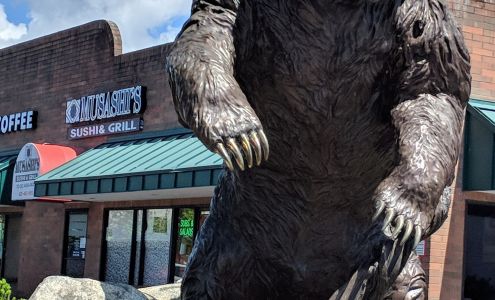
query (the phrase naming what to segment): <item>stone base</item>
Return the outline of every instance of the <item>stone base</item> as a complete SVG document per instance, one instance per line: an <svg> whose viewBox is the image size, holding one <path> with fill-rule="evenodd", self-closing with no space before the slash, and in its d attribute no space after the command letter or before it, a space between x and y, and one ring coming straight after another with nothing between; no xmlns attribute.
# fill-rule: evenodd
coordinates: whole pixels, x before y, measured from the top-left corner
<svg viewBox="0 0 495 300"><path fill-rule="evenodd" d="M115 284L89 279L81 278L74 278L62 276L49 276L43 280L29 299L32 300L120 300L124 299L129 300L175 300L180 298L180 284L174 284L137 289L129 285L121 284Z"/></svg>

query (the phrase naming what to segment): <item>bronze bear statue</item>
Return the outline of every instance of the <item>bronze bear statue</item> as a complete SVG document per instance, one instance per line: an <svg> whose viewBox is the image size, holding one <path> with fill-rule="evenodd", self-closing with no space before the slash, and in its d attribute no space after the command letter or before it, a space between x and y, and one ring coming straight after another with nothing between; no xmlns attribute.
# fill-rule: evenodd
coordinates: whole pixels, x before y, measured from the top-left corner
<svg viewBox="0 0 495 300"><path fill-rule="evenodd" d="M181 123L192 130L205 145L222 156L227 167L212 198L210 215L198 235L182 284L182 299L423 299L427 298L424 272L413 249L420 240L429 236L443 224L449 205L448 197L441 199L442 191L452 183L460 145L464 111L470 92L469 55L458 27L443 3L438 0L193 0L191 16L180 32L167 58L167 68L175 106Z"/></svg>

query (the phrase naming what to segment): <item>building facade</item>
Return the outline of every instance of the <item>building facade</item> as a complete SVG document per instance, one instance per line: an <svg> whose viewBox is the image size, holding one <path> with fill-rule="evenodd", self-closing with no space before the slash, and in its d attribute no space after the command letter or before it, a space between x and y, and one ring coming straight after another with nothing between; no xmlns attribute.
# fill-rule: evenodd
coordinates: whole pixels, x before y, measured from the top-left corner
<svg viewBox="0 0 495 300"><path fill-rule="evenodd" d="M2 198L0 207L1 275L15 284L18 295L28 296L45 276L56 274L84 277L143 286L156 285L180 280L197 230L208 214L209 199L221 170L222 159L209 151L188 131L178 125L164 66L169 44L122 55L120 34L115 24L105 21L96 21L84 25L0 50L1 87L0 91L0 185ZM33 179L40 179L35 189Z"/></svg>
<svg viewBox="0 0 495 300"><path fill-rule="evenodd" d="M60 274L147 286L180 281L197 231L208 214L209 199L222 170L221 158L210 152L188 131L180 127L175 113L164 67L164 61L170 45L162 45L122 55L120 34L115 24L105 21L97 21L0 50L0 119L0 275L13 282L19 295L28 296L45 276ZM451 211L443 227L417 249L428 273L429 299L482 299L495 285L489 281L495 274L495 244L490 241L495 239L495 205L495 179L493 150L495 127L495 68L495 1L450 0L446 2L461 26L471 55L473 84L471 100L467 110L464 145L453 187Z"/></svg>
<svg viewBox="0 0 495 300"><path fill-rule="evenodd" d="M491 242L493 230L491 225L495 217L493 211L495 198L491 196L494 188L485 183L491 176L485 168L491 168L493 161L489 146L492 140L488 132L492 131L490 118L495 98L495 1L472 1L450 0L445 2L455 16L462 30L471 58L472 92L466 115L464 147L459 160L454 184L452 201L449 216L443 227L427 241L427 254L426 263L428 271L429 289L429 299L490 299L495 297L495 282L491 282L490 278L495 278L495 266L492 261L495 255L491 250Z"/></svg>

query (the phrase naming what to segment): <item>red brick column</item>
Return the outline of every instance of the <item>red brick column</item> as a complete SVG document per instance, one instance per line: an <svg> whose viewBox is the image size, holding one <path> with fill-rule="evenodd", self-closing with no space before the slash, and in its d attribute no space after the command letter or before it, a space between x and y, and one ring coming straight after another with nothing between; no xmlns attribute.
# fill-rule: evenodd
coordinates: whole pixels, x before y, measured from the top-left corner
<svg viewBox="0 0 495 300"><path fill-rule="evenodd" d="M85 264L84 277L99 280L102 262L101 260L102 240L104 238L103 234L104 210L104 203L91 203L89 208L88 215L87 240Z"/></svg>
<svg viewBox="0 0 495 300"><path fill-rule="evenodd" d="M22 296L29 296L43 279L48 276L61 274L63 251L64 231L65 209L63 203L53 203L34 201L27 201L22 218L22 225L20 247L20 255L17 292Z"/></svg>

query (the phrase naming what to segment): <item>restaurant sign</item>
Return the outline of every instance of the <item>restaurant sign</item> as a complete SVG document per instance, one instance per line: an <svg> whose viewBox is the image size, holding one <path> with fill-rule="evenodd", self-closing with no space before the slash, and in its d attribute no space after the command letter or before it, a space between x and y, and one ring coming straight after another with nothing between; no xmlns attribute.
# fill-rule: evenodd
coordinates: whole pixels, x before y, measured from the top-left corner
<svg viewBox="0 0 495 300"><path fill-rule="evenodd" d="M19 131L32 130L36 128L37 118L37 112L31 110L22 112L14 113L7 115L0 115L0 134L4 134Z"/></svg>
<svg viewBox="0 0 495 300"><path fill-rule="evenodd" d="M141 86L132 87L116 90L109 92L95 94L86 96L76 99L71 99L67 101L66 112L66 123L72 125L78 124L78 126L68 128L68 139L78 139L106 135L132 132L142 130L143 128L143 120L136 116L143 113L146 107L145 96L145 88ZM99 122L111 119L115 120L103 123Z"/></svg>
<svg viewBox="0 0 495 300"><path fill-rule="evenodd" d="M12 192L11 197L13 201L20 200L31 200L38 199L35 195L35 180L40 176L56 168L70 160L76 157L76 151L70 147L58 145L48 144L26 143L21 149L16 160L12 182ZM52 199L44 198L42 199L55 201ZM58 200L56 201L67 201L66 199Z"/></svg>
<svg viewBox="0 0 495 300"><path fill-rule="evenodd" d="M131 132L138 131L143 129L143 120L140 118L129 119L109 122L98 124L92 124L68 129L68 139L72 140L98 136L108 135L120 133L126 133Z"/></svg>
<svg viewBox="0 0 495 300"><path fill-rule="evenodd" d="M14 169L14 173L12 189L12 200L27 200L34 199L34 187L35 189L34 180L39 176L40 166L40 156L34 144L28 142L21 150L17 158Z"/></svg>

